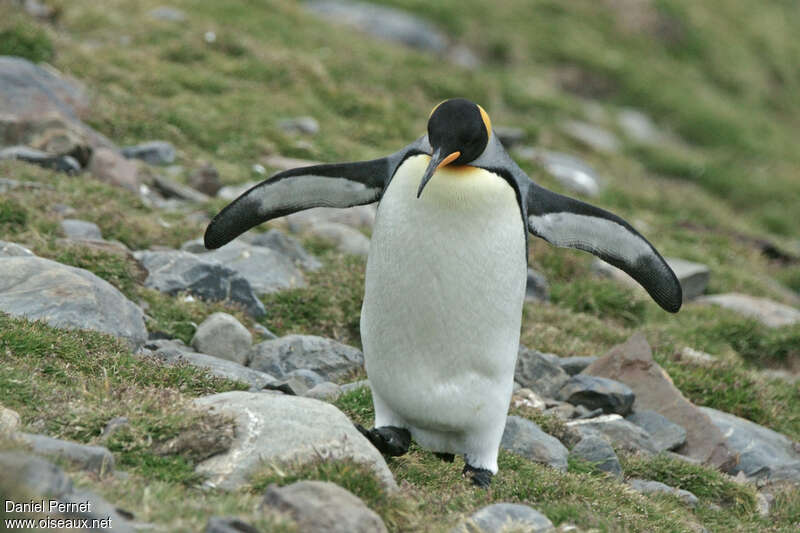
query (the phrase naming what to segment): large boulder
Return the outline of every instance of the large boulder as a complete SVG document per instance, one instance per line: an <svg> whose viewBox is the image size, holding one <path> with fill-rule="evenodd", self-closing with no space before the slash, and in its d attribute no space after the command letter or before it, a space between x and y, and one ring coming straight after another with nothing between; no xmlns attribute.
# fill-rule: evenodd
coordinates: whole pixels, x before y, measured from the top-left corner
<svg viewBox="0 0 800 533"><path fill-rule="evenodd" d="M34 320L40 319L55 327L88 329L110 334L127 340L134 346L140 346L148 337L142 310L119 292L116 288L87 270L68 266L49 260L37 257L18 256L0 259L0 310L16 316L22 316Z"/></svg>
<svg viewBox="0 0 800 533"><path fill-rule="evenodd" d="M212 410L216 413L232 416L236 424L235 439L229 451L212 457L197 465L196 472L209 476L210 483L224 489L234 489L247 483L250 476L265 464L278 464L283 463L302 464L319 460L323 457L328 461L347 459L367 465L387 489L395 490L397 485L382 456L342 412L330 404L309 398L249 392L232 391L196 399L194 403L198 408Z"/></svg>
<svg viewBox="0 0 800 533"><path fill-rule="evenodd" d="M282 378L293 370L302 369L312 370L328 381L334 381L342 379L363 366L364 362L363 354L357 349L326 338L308 335L290 335L276 339L264 341L253 346L250 353L250 367L271 374L277 377Z"/></svg>
<svg viewBox="0 0 800 533"><path fill-rule="evenodd" d="M635 393L634 411L647 410L655 411L686 430L686 443L677 451L701 462L729 471L737 461L735 455L727 445L722 434L713 424L709 417L685 398L673 383L669 375L654 361L650 346L642 333L636 333L624 343L614 347L605 355L585 369L583 373L614 379L628 385Z"/></svg>

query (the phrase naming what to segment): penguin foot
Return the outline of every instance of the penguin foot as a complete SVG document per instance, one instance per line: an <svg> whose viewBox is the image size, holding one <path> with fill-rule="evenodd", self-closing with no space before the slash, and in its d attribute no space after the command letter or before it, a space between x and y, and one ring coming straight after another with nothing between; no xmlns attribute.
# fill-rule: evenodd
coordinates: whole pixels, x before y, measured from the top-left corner
<svg viewBox="0 0 800 533"><path fill-rule="evenodd" d="M441 460L448 463L453 463L455 458L454 454L450 453L444 453L434 452L434 455Z"/></svg>
<svg viewBox="0 0 800 533"><path fill-rule="evenodd" d="M390 456L400 456L407 453L410 445L411 439L410 433L407 429L391 426L385 426L368 430L359 424L355 424L356 429L370 441L382 454Z"/></svg>
<svg viewBox="0 0 800 533"><path fill-rule="evenodd" d="M461 475L466 478L470 478L473 484L474 485L479 487L488 489L490 485L493 476L492 472L486 469L473 467L466 462Z"/></svg>

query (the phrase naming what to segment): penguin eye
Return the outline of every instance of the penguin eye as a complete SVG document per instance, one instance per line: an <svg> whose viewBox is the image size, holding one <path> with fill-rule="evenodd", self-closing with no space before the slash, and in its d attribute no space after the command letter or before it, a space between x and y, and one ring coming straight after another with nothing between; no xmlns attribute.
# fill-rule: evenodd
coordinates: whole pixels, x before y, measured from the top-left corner
<svg viewBox="0 0 800 533"><path fill-rule="evenodd" d="M487 137L490 137L492 133L491 122L490 118L488 114L481 106L476 104L479 109L481 116L487 132Z"/></svg>

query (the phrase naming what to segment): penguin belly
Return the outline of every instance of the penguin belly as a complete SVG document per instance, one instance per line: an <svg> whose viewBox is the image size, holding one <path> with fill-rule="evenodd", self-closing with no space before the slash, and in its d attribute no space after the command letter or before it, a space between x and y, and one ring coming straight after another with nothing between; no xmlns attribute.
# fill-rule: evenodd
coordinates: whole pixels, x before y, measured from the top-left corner
<svg viewBox="0 0 800 533"><path fill-rule="evenodd" d="M394 426L407 428L421 446L436 452L464 454L471 466L497 472L497 455L512 392L527 272L525 228L514 189L498 175L472 166L439 168L418 199L417 188L431 157L419 155L408 158L399 168L380 202L367 263L361 330L366 370L370 381L376 414L375 427Z"/></svg>

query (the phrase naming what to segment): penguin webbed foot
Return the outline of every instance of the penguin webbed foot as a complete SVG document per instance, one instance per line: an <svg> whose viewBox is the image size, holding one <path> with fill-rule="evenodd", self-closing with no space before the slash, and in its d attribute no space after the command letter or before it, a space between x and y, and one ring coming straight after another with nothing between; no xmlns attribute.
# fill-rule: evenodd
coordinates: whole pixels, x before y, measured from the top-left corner
<svg viewBox="0 0 800 533"><path fill-rule="evenodd" d="M403 455L407 453L411 442L411 437L410 433L407 429L393 426L386 426L378 428L373 428L368 430L359 424L354 424L357 430L370 441L382 454L395 457Z"/></svg>
<svg viewBox="0 0 800 533"><path fill-rule="evenodd" d="M462 476L471 480L472 484L478 487L488 489L490 485L493 476L492 472L486 469L474 467L467 463L466 462L462 472Z"/></svg>

